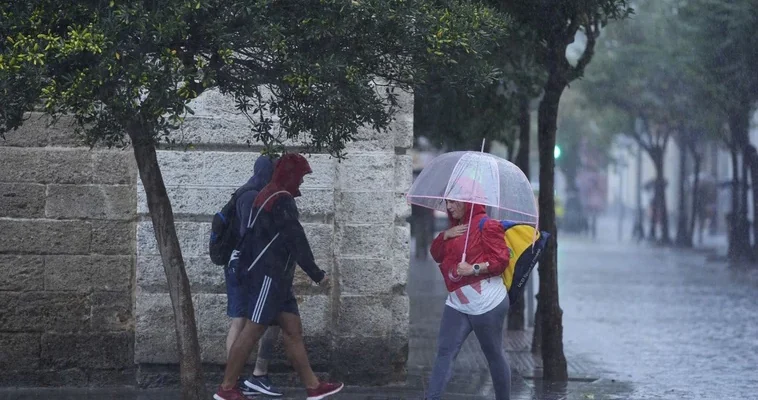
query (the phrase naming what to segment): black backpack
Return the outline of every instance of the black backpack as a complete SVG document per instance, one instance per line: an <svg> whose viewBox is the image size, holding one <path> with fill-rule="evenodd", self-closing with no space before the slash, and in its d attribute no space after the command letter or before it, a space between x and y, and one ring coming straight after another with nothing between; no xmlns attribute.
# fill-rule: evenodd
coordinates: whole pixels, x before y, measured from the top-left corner
<svg viewBox="0 0 758 400"><path fill-rule="evenodd" d="M240 239L239 230L239 219L236 213L236 204L239 197L248 191L253 190L253 188L248 186L243 186L237 190L232 194L231 198L221 210L214 215L211 230L209 244L209 254L212 262L216 265L220 265L225 266L228 262L234 249L237 245Z"/></svg>

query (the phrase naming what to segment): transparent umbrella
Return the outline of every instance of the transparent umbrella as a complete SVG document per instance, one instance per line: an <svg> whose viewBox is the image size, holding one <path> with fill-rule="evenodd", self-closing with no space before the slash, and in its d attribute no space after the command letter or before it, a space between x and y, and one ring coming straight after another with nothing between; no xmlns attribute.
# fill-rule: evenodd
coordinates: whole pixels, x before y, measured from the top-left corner
<svg viewBox="0 0 758 400"><path fill-rule="evenodd" d="M485 205L489 216L496 219L529 224L538 229L538 208L533 189L528 179L516 165L499 157L483 152L463 151L440 154L426 166L414 182L407 196L408 203L446 212L445 200L450 200ZM468 237L467 231L466 244L467 249Z"/></svg>

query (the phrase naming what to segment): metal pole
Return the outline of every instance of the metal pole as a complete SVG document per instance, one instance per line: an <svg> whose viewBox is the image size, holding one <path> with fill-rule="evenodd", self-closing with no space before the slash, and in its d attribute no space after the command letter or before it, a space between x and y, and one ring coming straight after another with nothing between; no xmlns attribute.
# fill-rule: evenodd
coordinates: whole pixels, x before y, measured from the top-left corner
<svg viewBox="0 0 758 400"><path fill-rule="evenodd" d="M527 320L527 326L534 327L535 323L535 317L534 300L535 302L534 285L535 279L539 279L538 278L536 271L539 265L539 263L534 269L531 275L532 279L528 280L526 297L527 301L527 308L526 312Z"/></svg>

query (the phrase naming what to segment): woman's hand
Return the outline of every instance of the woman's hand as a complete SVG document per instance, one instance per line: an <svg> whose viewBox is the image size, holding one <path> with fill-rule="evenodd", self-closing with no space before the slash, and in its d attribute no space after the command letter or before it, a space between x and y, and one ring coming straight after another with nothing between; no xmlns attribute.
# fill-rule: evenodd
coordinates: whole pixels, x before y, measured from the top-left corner
<svg viewBox="0 0 758 400"><path fill-rule="evenodd" d="M465 225L460 225L453 227L449 229L444 232L444 239L447 240L453 238L458 237L462 235L467 231L468 226L467 224Z"/></svg>
<svg viewBox="0 0 758 400"><path fill-rule="evenodd" d="M474 274L474 270L472 265L466 262L460 262L457 267L457 275L464 276L470 276Z"/></svg>

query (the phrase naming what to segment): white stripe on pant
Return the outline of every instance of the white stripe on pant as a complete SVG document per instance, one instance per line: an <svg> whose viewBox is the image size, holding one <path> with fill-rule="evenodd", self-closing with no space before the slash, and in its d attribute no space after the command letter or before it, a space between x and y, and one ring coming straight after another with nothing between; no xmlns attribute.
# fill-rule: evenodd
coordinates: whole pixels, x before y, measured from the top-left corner
<svg viewBox="0 0 758 400"><path fill-rule="evenodd" d="M271 279L268 275L264 277L264 282L262 286L261 291L259 295L257 303L252 316L252 321L256 323L260 323L261 314L265 307L266 299L267 298L271 283Z"/></svg>

